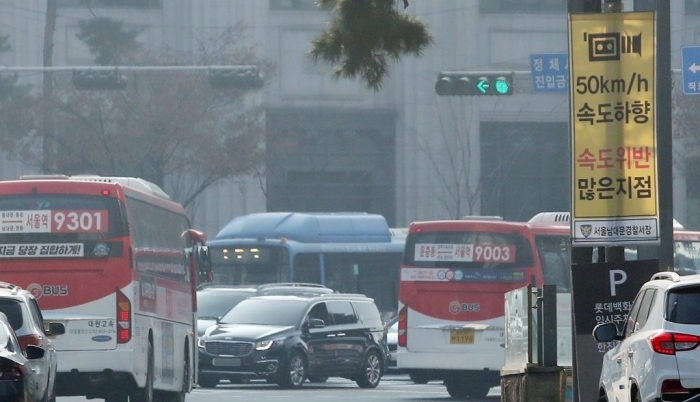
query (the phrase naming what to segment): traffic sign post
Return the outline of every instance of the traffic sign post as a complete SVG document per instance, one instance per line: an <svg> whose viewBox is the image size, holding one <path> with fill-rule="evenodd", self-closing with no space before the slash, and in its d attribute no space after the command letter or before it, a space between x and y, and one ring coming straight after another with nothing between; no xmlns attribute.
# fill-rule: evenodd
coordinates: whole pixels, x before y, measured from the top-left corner
<svg viewBox="0 0 700 402"><path fill-rule="evenodd" d="M700 46L684 46L681 48L682 66L681 70L683 83L683 92L687 95L691 95L700 94Z"/></svg>
<svg viewBox="0 0 700 402"><path fill-rule="evenodd" d="M533 92L538 93L568 93L569 89L569 78L568 53L553 53L551 54L530 54L530 61L533 86Z"/></svg>

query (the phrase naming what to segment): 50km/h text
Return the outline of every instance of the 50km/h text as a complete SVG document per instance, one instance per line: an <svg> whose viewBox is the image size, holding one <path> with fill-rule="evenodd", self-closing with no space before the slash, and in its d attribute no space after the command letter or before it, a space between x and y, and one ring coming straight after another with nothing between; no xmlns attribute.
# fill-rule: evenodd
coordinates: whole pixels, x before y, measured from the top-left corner
<svg viewBox="0 0 700 402"><path fill-rule="evenodd" d="M628 95L636 88L636 92L649 92L649 80L643 77L639 73L633 72L629 80L622 78L607 78L603 75L580 76L576 77L576 92L579 94L594 94L617 93L625 93Z"/></svg>

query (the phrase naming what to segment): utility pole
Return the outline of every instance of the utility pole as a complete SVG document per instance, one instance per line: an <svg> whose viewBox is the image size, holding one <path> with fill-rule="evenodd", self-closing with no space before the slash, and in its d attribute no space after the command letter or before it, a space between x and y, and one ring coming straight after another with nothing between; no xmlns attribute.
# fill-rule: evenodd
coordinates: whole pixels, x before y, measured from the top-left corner
<svg viewBox="0 0 700 402"><path fill-rule="evenodd" d="M42 141L43 153L42 170L44 174L48 174L55 173L56 160L55 150L56 150L54 134L55 132L53 110L53 73L49 68L43 71L43 126ZM56 0L47 0L47 5L43 49L43 67L52 67L52 60L54 41L54 37L57 15L57 7Z"/></svg>

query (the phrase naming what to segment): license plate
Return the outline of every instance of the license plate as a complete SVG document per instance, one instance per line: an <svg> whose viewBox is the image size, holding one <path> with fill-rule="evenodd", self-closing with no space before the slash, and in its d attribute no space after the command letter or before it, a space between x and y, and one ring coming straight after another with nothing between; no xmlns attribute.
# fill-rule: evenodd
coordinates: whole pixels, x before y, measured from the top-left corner
<svg viewBox="0 0 700 402"><path fill-rule="evenodd" d="M474 344L474 333L475 333L473 329L467 329L463 330L450 330L450 344Z"/></svg>
<svg viewBox="0 0 700 402"><path fill-rule="evenodd" d="M241 363L241 359L239 358L231 358L226 357L222 358L214 358L212 362L213 366L222 367L240 367Z"/></svg>

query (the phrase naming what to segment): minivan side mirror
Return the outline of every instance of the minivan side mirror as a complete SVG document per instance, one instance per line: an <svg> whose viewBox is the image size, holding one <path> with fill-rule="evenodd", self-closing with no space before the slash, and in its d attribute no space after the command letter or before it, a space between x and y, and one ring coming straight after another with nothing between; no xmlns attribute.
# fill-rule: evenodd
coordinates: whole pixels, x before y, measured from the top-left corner
<svg viewBox="0 0 700 402"><path fill-rule="evenodd" d="M322 319L318 319L313 318L309 319L309 328L321 328L325 327L325 323Z"/></svg>
<svg viewBox="0 0 700 402"><path fill-rule="evenodd" d="M593 335L597 342L610 342L616 340L620 340L624 338L618 334L618 329L616 323L604 323L596 325L593 331Z"/></svg>

